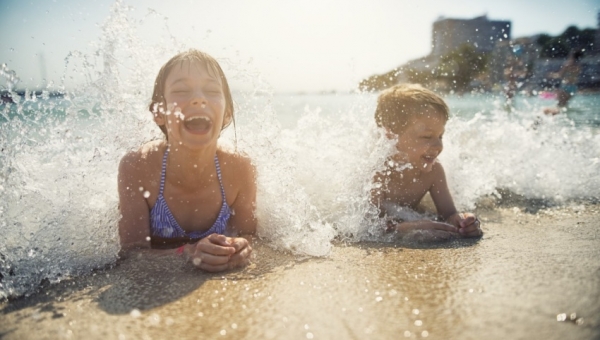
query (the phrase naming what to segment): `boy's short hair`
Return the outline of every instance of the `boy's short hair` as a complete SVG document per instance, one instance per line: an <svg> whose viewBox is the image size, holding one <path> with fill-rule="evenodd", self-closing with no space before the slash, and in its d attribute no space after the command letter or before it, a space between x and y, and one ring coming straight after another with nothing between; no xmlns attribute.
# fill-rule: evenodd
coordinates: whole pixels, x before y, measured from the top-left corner
<svg viewBox="0 0 600 340"><path fill-rule="evenodd" d="M375 119L378 126L387 128L396 133L403 132L403 129L408 125L410 117L422 113L427 109L433 109L440 114L447 120L449 116L449 108L442 98L433 92L417 84L397 84L385 90L379 95L377 106L375 113Z"/></svg>

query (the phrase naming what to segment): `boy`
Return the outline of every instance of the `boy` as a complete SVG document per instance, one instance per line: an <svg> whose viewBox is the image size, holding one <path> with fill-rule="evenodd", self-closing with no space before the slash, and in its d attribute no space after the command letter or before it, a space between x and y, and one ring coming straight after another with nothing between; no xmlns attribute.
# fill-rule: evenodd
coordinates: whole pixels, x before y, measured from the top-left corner
<svg viewBox="0 0 600 340"><path fill-rule="evenodd" d="M388 231L395 231L405 233L415 230L429 230L440 236L448 233L455 233L467 237L481 237L480 221L471 213L459 214L456 210L446 182L444 170L437 158L443 149L442 137L449 114L449 109L443 100L433 92L418 85L394 85L379 95L375 117L377 125L384 128L389 138L397 138L397 153L391 157L386 170L376 175L374 181L382 185L372 191L372 202L380 208L382 218L389 213L385 207L391 205L407 207L415 210L427 192L429 192L442 222L428 220L406 221L395 219L387 222Z"/></svg>

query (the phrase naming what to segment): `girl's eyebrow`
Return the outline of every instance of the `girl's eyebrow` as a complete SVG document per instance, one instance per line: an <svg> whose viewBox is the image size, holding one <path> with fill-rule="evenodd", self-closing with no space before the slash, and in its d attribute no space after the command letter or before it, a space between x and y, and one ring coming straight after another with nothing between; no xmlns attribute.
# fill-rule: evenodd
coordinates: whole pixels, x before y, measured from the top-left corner
<svg viewBox="0 0 600 340"><path fill-rule="evenodd" d="M170 85L174 85L180 82L184 82L184 83L190 78L184 77L177 79L170 83L172 84ZM216 79L212 78L206 78L208 79L207 82L209 83L213 83L217 85L221 85Z"/></svg>

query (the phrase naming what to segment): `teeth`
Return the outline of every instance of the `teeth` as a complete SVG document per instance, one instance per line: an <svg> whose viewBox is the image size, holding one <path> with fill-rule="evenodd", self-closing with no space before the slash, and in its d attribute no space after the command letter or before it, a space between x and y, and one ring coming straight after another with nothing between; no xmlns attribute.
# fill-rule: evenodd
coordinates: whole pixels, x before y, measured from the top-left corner
<svg viewBox="0 0 600 340"><path fill-rule="evenodd" d="M208 122L210 122L210 119L204 116L198 116L194 117L191 117L184 120L187 122L197 119L201 119L204 120Z"/></svg>

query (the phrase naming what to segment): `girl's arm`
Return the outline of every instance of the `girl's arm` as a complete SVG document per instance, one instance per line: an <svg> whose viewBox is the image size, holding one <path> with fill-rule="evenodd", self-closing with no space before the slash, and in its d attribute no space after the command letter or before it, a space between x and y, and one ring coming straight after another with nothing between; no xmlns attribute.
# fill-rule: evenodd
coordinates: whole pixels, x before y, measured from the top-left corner
<svg viewBox="0 0 600 340"><path fill-rule="evenodd" d="M118 179L119 205L121 216L119 223L119 233L121 248L121 252L136 248L150 248L149 238L150 234L149 225L149 209L142 191L138 190L141 184L141 175L143 172L139 155L133 151L124 156L119 164Z"/></svg>
<svg viewBox="0 0 600 340"><path fill-rule="evenodd" d="M250 159L236 155L237 159L235 163L237 164L236 175L235 181L239 189L236 198L231 207L233 212L229 222L229 224L238 235L252 235L256 233L257 226L257 222L255 214L256 202L256 174L254 166L251 163Z"/></svg>

